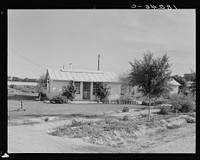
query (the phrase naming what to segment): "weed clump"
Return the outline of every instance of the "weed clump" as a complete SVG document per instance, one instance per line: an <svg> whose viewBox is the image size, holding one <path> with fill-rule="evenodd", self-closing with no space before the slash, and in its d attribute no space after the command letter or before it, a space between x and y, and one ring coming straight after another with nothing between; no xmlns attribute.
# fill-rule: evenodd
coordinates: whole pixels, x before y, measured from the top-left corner
<svg viewBox="0 0 200 160"><path fill-rule="evenodd" d="M125 115L122 119L123 121L127 121L131 118L130 117L129 115Z"/></svg>
<svg viewBox="0 0 200 160"><path fill-rule="evenodd" d="M129 112L129 107L123 107L122 112Z"/></svg>

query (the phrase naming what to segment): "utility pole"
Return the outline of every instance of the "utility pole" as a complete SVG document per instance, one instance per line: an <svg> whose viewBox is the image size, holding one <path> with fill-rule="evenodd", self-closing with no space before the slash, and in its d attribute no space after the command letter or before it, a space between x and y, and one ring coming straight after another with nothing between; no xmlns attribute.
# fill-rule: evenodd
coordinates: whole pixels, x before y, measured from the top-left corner
<svg viewBox="0 0 200 160"><path fill-rule="evenodd" d="M98 53L98 72L100 68L100 55Z"/></svg>

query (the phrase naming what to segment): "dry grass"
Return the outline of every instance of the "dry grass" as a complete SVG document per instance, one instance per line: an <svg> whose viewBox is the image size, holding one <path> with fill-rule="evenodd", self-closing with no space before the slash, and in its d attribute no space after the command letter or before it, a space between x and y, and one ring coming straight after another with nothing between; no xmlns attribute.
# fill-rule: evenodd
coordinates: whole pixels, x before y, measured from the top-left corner
<svg viewBox="0 0 200 160"><path fill-rule="evenodd" d="M135 139L139 136L141 136L147 133L158 132L168 128L169 127L168 122L165 122L172 117L160 115L154 115L149 122L148 120L147 122L147 116L141 115L139 115L139 116L133 119L124 120L120 120L115 118L108 118L97 121L90 120L84 121L86 120L73 120L71 124L66 125L57 127L54 131L50 133L51 135L56 136L68 136L72 138L82 138L82 139L91 143L102 145L106 145L114 147L119 147L132 141L132 140L129 139ZM174 125L171 126L174 127ZM160 120L165 120L163 121Z"/></svg>

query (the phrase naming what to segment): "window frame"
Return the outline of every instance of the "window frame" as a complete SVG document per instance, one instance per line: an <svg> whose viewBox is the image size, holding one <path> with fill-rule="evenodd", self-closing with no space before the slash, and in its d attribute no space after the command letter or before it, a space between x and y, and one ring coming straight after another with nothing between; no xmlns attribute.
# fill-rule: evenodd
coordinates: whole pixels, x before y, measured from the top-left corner
<svg viewBox="0 0 200 160"><path fill-rule="evenodd" d="M93 95L97 95L96 93L97 93L97 90L98 90L98 83L97 82L93 82ZM96 85L96 86L95 85ZM95 87L94 86L95 86ZM96 88L95 88L96 87Z"/></svg>
<svg viewBox="0 0 200 160"><path fill-rule="evenodd" d="M80 88L80 84L82 83L78 82L74 82L74 84L76 91L76 92L74 93L79 94L81 93ZM78 86L77 88L77 84L79 84ZM78 92L77 93L77 91L78 91Z"/></svg>

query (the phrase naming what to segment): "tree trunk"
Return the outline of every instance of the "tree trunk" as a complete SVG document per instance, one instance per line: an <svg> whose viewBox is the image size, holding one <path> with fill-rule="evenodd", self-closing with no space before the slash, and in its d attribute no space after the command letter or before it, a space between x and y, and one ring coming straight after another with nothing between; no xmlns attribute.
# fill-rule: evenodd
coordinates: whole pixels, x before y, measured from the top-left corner
<svg viewBox="0 0 200 160"><path fill-rule="evenodd" d="M149 101L148 114L148 121L150 121L151 112L150 111L151 106L150 93L149 96Z"/></svg>
<svg viewBox="0 0 200 160"><path fill-rule="evenodd" d="M39 93L39 100L40 102L42 98L41 97L41 93Z"/></svg>

